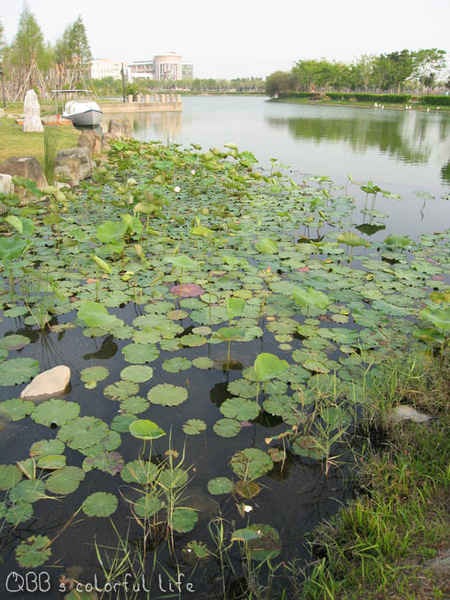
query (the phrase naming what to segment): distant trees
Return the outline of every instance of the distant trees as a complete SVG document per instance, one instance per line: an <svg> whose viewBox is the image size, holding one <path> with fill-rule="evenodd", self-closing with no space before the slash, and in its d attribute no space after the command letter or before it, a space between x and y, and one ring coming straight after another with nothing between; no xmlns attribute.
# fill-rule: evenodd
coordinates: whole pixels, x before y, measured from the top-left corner
<svg viewBox="0 0 450 600"><path fill-rule="evenodd" d="M266 83L267 93L272 96L285 94L294 91L326 93L328 91L362 91L393 92L400 93L400 89L409 90L430 89L437 84L441 71L445 68L446 60L446 52L435 48L410 51L406 49L378 55L363 55L351 64L326 60L325 58L302 60L297 61L291 71L281 76L282 71L277 71L268 76ZM282 90L280 86L283 81Z"/></svg>

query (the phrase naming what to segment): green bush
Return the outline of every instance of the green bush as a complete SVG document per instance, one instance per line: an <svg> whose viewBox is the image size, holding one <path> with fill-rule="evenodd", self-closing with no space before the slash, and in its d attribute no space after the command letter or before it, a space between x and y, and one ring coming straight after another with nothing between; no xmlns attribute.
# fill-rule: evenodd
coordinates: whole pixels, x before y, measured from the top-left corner
<svg viewBox="0 0 450 600"><path fill-rule="evenodd" d="M450 96L424 96L421 100L422 103L433 106L450 106Z"/></svg>

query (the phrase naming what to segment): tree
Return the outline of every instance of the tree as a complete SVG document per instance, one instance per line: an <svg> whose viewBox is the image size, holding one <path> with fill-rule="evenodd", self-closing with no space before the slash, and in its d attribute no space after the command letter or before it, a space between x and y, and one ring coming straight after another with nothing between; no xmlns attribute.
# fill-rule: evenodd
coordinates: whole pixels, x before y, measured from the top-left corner
<svg viewBox="0 0 450 600"><path fill-rule="evenodd" d="M276 71L270 75L266 78L265 87L265 91L270 97L281 96L288 94L292 89L292 79L290 74L286 72L280 71Z"/></svg>
<svg viewBox="0 0 450 600"><path fill-rule="evenodd" d="M78 64L82 69L86 69L91 64L92 56L85 27L80 15L75 22L70 26L69 33L69 48L72 60Z"/></svg>
<svg viewBox="0 0 450 600"><path fill-rule="evenodd" d="M357 61L352 70L355 84L358 85L359 81L362 81L364 88L364 92L367 93L369 88L369 86L372 81L374 71L374 67L376 62L376 56L364 54Z"/></svg>
<svg viewBox="0 0 450 600"><path fill-rule="evenodd" d="M4 34L4 27L0 20L0 63L3 59L6 48L6 42Z"/></svg>
<svg viewBox="0 0 450 600"><path fill-rule="evenodd" d="M445 68L446 64L446 51L434 48L432 49L421 49L415 52L413 58L413 69L414 75L419 83L424 87L431 87L436 78L439 71Z"/></svg>
<svg viewBox="0 0 450 600"><path fill-rule="evenodd" d="M26 3L19 18L18 30L11 47L10 59L13 65L27 69L31 67L34 62L41 68L48 68L48 55L44 41L44 37L40 27L36 19L29 9Z"/></svg>

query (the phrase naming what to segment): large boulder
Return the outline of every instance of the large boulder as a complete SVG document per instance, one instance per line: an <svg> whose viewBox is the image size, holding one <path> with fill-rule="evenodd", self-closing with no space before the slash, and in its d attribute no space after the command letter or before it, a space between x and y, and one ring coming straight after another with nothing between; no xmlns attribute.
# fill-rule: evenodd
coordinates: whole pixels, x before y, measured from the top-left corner
<svg viewBox="0 0 450 600"><path fill-rule="evenodd" d="M78 147L88 147L92 156L97 156L101 154L102 146L102 136L94 131L90 130L84 130L78 140Z"/></svg>
<svg viewBox="0 0 450 600"><path fill-rule="evenodd" d="M117 138L132 138L132 132L131 123L124 121L115 119L111 119L109 123L108 129L108 133L112 135Z"/></svg>
<svg viewBox="0 0 450 600"><path fill-rule="evenodd" d="M23 399L32 400L41 400L54 397L63 394L69 384L71 373L70 368L64 365L60 365L38 374L26 387L21 393L20 397Z"/></svg>
<svg viewBox="0 0 450 600"><path fill-rule="evenodd" d="M44 130L40 116L40 107L37 95L35 91L32 89L26 92L24 104L24 113L23 132L35 132L42 133Z"/></svg>
<svg viewBox="0 0 450 600"><path fill-rule="evenodd" d="M70 187L74 187L78 185L80 181L93 175L93 164L91 160L91 153L89 147L83 145L82 147L72 148L58 152L55 162L55 177L60 180L64 180Z"/></svg>
<svg viewBox="0 0 450 600"><path fill-rule="evenodd" d="M38 160L33 157L12 157L0 164L0 174L6 174L12 177L19 176L35 181L39 189L45 188L48 184L42 168ZM25 191L23 187L18 186L14 186L14 191L22 199L25 195Z"/></svg>

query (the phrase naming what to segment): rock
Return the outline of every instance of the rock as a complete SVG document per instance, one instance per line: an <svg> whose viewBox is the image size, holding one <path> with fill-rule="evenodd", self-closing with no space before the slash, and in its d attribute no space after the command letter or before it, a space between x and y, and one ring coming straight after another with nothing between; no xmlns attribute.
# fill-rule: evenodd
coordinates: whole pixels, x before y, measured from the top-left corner
<svg viewBox="0 0 450 600"><path fill-rule="evenodd" d="M428 422L432 418L429 416L424 414L417 411L412 407L407 405L398 406L392 410L388 418L389 422L396 424L406 420L412 420L413 422L420 423Z"/></svg>
<svg viewBox="0 0 450 600"><path fill-rule="evenodd" d="M49 370L43 372L36 376L26 388L22 392L20 396L21 398L29 400L41 400L57 396L63 393L66 389L69 383L71 374L70 368L64 365L60 365Z"/></svg>
<svg viewBox="0 0 450 600"><path fill-rule="evenodd" d="M427 562L426 566L430 568L434 571L439 574L444 575L448 578L450 575L450 548L446 548L448 549L432 560Z"/></svg>
<svg viewBox="0 0 450 600"><path fill-rule="evenodd" d="M10 175L11 177L20 176L35 181L39 189L41 190L47 186L47 181L43 172L43 170L38 160L33 157L13 157L0 164L0 173ZM14 191L22 199L25 195L25 191L23 187L19 186L14 186Z"/></svg>
<svg viewBox="0 0 450 600"><path fill-rule="evenodd" d="M67 180L68 185L71 187L77 186L80 180L85 179L93 174L93 167L90 150L86 145L82 147L72 148L58 152L55 163L55 177L60 180L62 179Z"/></svg>
<svg viewBox="0 0 450 600"><path fill-rule="evenodd" d="M96 156L101 154L102 144L102 139L101 135L91 130L85 130L79 138L78 143L78 147L88 147L91 155L95 155Z"/></svg>
<svg viewBox="0 0 450 600"><path fill-rule="evenodd" d="M102 147L108 149L110 146L111 142L113 142L116 138L115 136L109 133L104 133L102 137Z"/></svg>
<svg viewBox="0 0 450 600"><path fill-rule="evenodd" d="M132 129L130 123L120 120L115 119L111 119L109 123L108 132L110 134L117 138L132 138Z"/></svg>
<svg viewBox="0 0 450 600"><path fill-rule="evenodd" d="M35 91L32 89L26 92L24 104L24 113L23 132L37 132L42 133L44 129L40 117L40 108L37 95Z"/></svg>
<svg viewBox="0 0 450 600"><path fill-rule="evenodd" d="M12 182L12 176L8 174L4 174L0 173L0 193L6 195L10 194L14 192L14 186Z"/></svg>

